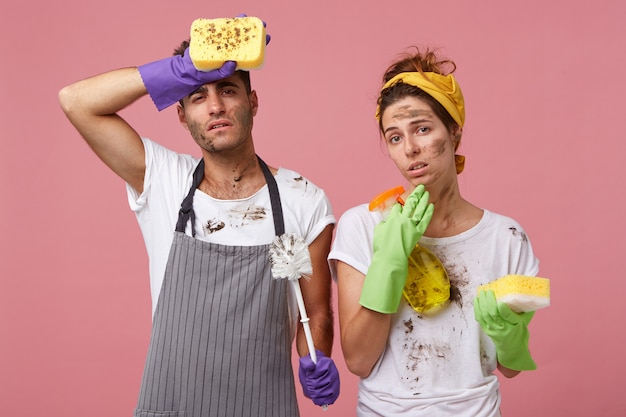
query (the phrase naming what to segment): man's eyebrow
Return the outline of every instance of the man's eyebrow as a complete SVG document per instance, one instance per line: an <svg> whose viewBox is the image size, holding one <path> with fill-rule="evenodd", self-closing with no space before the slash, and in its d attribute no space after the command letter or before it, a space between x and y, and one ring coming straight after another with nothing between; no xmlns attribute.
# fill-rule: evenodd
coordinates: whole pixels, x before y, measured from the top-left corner
<svg viewBox="0 0 626 417"><path fill-rule="evenodd" d="M219 89L227 87L232 87L239 88L241 87L237 84L231 81L225 80L221 80L223 81L218 81L216 84L216 88ZM208 92L208 88L204 85L202 85L195 90L190 93L187 97L190 97L195 94L200 93L206 93Z"/></svg>
<svg viewBox="0 0 626 417"><path fill-rule="evenodd" d="M198 88L190 93L189 94L187 97L190 97L195 94L200 93L205 93L208 91L207 87L203 85L203 86L198 87Z"/></svg>
<svg viewBox="0 0 626 417"><path fill-rule="evenodd" d="M216 88L233 87L238 87L240 86L231 81L225 80L221 80L223 81L218 81L216 84Z"/></svg>

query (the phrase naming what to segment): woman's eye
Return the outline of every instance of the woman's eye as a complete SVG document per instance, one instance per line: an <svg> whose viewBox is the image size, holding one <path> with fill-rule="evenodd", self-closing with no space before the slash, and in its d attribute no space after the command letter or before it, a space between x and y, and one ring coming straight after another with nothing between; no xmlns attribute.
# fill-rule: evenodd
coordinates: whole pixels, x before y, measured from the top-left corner
<svg viewBox="0 0 626 417"><path fill-rule="evenodd" d="M389 137L388 141L391 143L396 143L400 141L401 139L401 137L397 135L395 135L390 137Z"/></svg>

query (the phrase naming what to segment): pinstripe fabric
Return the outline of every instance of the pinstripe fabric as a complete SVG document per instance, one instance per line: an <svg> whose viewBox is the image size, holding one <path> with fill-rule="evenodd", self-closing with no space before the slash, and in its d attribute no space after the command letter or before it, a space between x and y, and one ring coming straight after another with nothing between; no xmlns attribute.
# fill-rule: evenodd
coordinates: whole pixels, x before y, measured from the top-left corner
<svg viewBox="0 0 626 417"><path fill-rule="evenodd" d="M287 308L286 280L272 280L268 257L269 245L248 247L230 247L199 241L177 231L168 262L166 275L154 318L153 331L137 409L135 413L136 417L169 416L278 416L292 417L298 415L291 362L291 346ZM174 411L182 412L178 414L166 413Z"/></svg>
<svg viewBox="0 0 626 417"><path fill-rule="evenodd" d="M287 281L272 279L268 245L252 246L225 246L198 240L184 234L184 225L193 215L193 194L203 176L204 165L202 159L194 172L193 184L182 205L153 322L152 333L135 417L299 417L291 361L290 325L287 308ZM276 234L283 234L284 228L280 199L275 181L266 164L258 158L269 187Z"/></svg>

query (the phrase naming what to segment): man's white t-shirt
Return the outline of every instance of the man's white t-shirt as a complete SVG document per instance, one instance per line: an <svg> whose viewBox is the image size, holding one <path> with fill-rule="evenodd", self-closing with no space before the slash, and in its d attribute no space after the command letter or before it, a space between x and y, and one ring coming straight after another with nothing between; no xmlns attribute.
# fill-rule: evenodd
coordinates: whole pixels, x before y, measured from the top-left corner
<svg viewBox="0 0 626 417"><path fill-rule="evenodd" d="M180 207L192 184L192 175L200 159L189 155L179 154L146 138L142 138L146 154L146 168L143 193L139 194L127 183L128 202L135 214L143 235L148 254L153 314L159 296ZM194 193L195 230L197 239L224 245L247 246L270 244L275 236L273 219L269 193L266 185L253 195L242 200L217 200L198 190ZM310 245L326 227L335 222L330 203L324 191L299 174L289 169L279 168L275 176L281 200L286 233L294 233L304 239ZM187 223L186 233L191 236L191 222ZM296 313L297 309L289 308Z"/></svg>

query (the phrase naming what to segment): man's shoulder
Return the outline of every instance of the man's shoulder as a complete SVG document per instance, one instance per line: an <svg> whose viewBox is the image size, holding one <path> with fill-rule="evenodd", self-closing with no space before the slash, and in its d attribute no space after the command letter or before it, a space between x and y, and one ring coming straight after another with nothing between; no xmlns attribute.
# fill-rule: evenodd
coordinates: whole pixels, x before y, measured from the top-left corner
<svg viewBox="0 0 626 417"><path fill-rule="evenodd" d="M146 153L146 158L148 162L152 162L156 165L161 166L161 164L184 166L184 172L195 167L201 158L199 158L191 155L178 152L173 150L146 137L142 137L142 139Z"/></svg>
<svg viewBox="0 0 626 417"><path fill-rule="evenodd" d="M325 195L323 190L321 188L308 178L293 170L286 168L280 167L275 177L277 183L281 191L285 190L285 192L298 194L304 197L311 197L317 195Z"/></svg>

